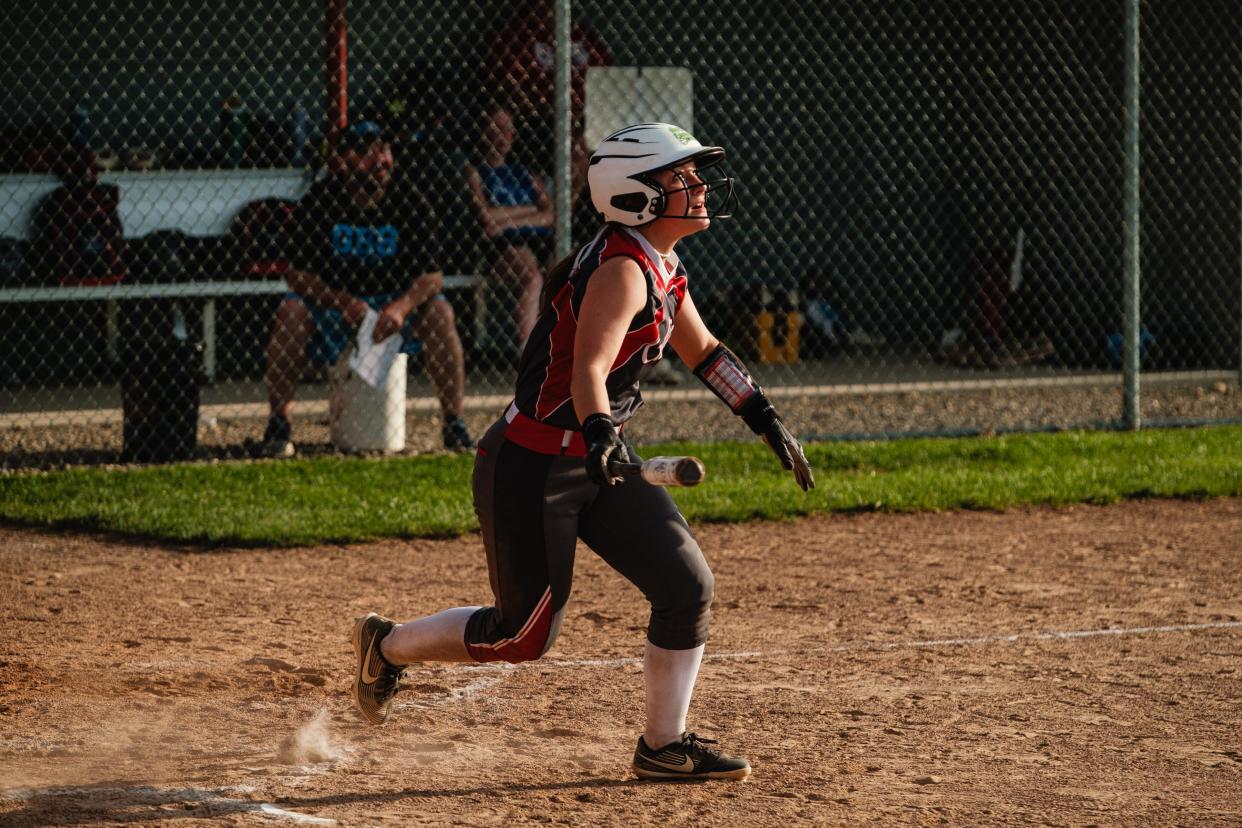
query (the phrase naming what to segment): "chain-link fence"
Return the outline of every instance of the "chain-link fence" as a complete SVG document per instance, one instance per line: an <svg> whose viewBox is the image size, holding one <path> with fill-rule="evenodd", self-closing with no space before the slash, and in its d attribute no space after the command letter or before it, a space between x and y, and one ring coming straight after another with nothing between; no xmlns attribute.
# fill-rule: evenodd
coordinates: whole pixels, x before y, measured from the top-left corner
<svg viewBox="0 0 1242 828"><path fill-rule="evenodd" d="M568 163L557 169L555 2L396 3L384 0L199 5L75 0L0 10L7 43L0 113L0 467L326 450L458 447L497 416L511 395L520 345L538 313L540 284L554 258L557 188L568 189L574 243L590 239L598 224L585 189L585 159L602 134L634 120L668 120L725 149L741 202L736 215L679 244L696 304L711 329L741 354L802 434L828 436L1016 430L1121 424L1125 415L1121 369L1128 353L1124 295L1127 1L732 3L581 2L571 8ZM1142 422L1226 421L1240 417L1240 186L1242 10L1233 2L1141 4L1141 316L1129 339L1142 364ZM635 422L647 437L714 438L742 432L673 358L643 386L657 402ZM402 331L402 355L357 346L359 330Z"/></svg>

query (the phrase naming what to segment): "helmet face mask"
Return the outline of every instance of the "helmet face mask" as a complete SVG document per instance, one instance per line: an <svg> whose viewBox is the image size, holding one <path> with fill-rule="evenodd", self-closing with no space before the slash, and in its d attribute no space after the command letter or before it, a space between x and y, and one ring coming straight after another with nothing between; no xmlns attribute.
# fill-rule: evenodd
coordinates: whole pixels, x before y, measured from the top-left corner
<svg viewBox="0 0 1242 828"><path fill-rule="evenodd" d="M679 173L674 172L674 176L681 186L670 188L662 187L652 174L642 174L638 178L661 193L651 207L655 218L666 218L695 220L732 217L736 202L732 178L727 175L721 163L722 157L717 157L707 162L697 161L695 169L701 183L691 184ZM687 194L685 214L680 215L667 213L671 196L683 192ZM701 192L706 212L695 216L689 212L696 192Z"/></svg>
<svg viewBox="0 0 1242 828"><path fill-rule="evenodd" d="M629 226L639 226L663 218L698 220L730 217L736 203L732 179L723 173L720 164L724 157L724 149L717 147L704 147L686 131L670 124L644 123L627 127L605 137L591 158L588 179L593 204L606 220ZM693 162L702 181L691 185L681 174L673 173L682 186L666 188L656 179L655 173L680 167ZM667 215L670 197L680 192L687 193L686 213L682 215ZM694 191L703 191L706 214L691 215L689 211Z"/></svg>

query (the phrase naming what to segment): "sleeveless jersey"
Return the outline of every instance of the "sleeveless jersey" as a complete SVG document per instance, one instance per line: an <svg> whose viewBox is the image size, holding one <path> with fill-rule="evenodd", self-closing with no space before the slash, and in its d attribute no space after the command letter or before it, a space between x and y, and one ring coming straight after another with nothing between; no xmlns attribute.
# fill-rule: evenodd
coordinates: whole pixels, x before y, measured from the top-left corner
<svg viewBox="0 0 1242 828"><path fill-rule="evenodd" d="M687 291L686 271L674 253L666 262L641 235L617 224L609 223L578 253L571 274L536 322L519 364L515 400L518 412L557 428L575 430L581 428L571 401L570 387L578 314L590 279L602 263L619 255L637 262L646 280L647 303L631 320L620 349L605 381L613 421L620 426L642 406L639 382L660 358L671 334L675 317Z"/></svg>

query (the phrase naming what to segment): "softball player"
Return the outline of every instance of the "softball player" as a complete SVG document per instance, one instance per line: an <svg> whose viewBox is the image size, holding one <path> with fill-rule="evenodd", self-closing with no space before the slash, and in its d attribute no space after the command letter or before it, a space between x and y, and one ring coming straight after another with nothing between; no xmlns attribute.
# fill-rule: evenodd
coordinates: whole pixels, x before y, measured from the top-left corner
<svg viewBox="0 0 1242 828"><path fill-rule="evenodd" d="M472 489L488 561L494 606L457 608L401 624L372 613L356 622L352 636L358 664L353 697L366 720L384 723L406 666L427 661L528 661L546 654L559 633L570 591L576 539L581 540L641 590L651 605L644 659L646 722L633 759L633 771L642 778L747 778L749 762L708 746L714 743L686 730L686 718L708 631L714 575L669 493L636 477L622 479L610 473L609 462L635 459L619 432L641 405L640 382L669 345L707 386L765 440L805 492L815 484L802 450L737 357L708 332L688 292L686 272L674 250L678 241L729 215L734 204L732 180L716 172L725 151L703 145L676 126L656 123L632 125L605 138L591 159L589 185L595 207L607 221L594 239L552 270L546 281L540 314L521 359L514 402L478 444Z"/></svg>

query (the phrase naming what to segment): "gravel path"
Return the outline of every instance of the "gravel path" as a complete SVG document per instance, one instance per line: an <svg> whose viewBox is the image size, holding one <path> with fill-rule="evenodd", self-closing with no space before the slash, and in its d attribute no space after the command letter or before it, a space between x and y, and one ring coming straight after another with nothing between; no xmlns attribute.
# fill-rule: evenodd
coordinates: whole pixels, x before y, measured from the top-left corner
<svg viewBox="0 0 1242 828"><path fill-rule="evenodd" d="M1122 399L1119 387L1005 387L982 390L915 391L794 396L793 389L782 389L777 408L798 435L819 437L974 432L1068 428L1115 422L1121 417ZM0 470L39 469L118 463L122 439L120 422L111 423L10 427L0 431ZM628 432L637 443L671 440L721 440L749 438L749 431L716 400L658 399L649 403L630 424ZM1142 391L1142 415L1146 426L1202 420L1206 421L1242 420L1242 393L1235 382L1216 381L1177 385L1155 385ZM247 457L245 442L259 439L265 422L258 417L220 418L199 428L199 456L206 461ZM407 454L440 451L439 417L420 411L407 415ZM320 415L295 420L295 439L302 455L331 454L327 417ZM467 421L473 433L481 434L500 412L497 406L467 411Z"/></svg>

